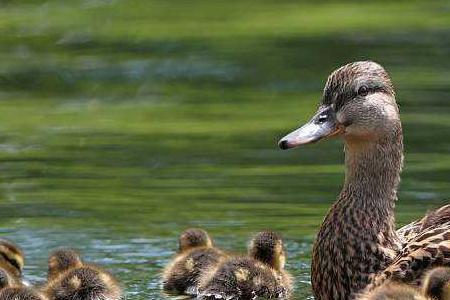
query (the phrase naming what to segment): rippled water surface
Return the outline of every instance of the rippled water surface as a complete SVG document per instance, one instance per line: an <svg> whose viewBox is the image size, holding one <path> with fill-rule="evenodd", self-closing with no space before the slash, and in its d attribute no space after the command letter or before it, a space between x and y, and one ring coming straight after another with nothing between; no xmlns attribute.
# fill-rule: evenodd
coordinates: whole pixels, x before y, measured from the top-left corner
<svg viewBox="0 0 450 300"><path fill-rule="evenodd" d="M162 1L88 0L84 1L5 1L0 4L0 233L22 245L26 255L25 275L33 284L45 280L47 252L60 245L79 248L86 258L109 269L123 282L129 299L164 299L159 290L159 274L176 249L178 234L185 228L195 226L207 229L219 246L236 253L244 252L250 235L269 227L285 236L288 252L288 270L294 274L296 282L295 300L311 297L309 274L311 244L323 217L339 190L343 179L343 150L340 141L330 141L287 152L277 150L276 141L288 131L307 119L316 108L326 76L339 65L353 60L372 59L384 65L391 74L396 87L404 126L406 157L397 210L397 222L403 224L424 214L427 210L449 202L450 148L450 60L449 5L447 1L352 2L246 1Z"/></svg>

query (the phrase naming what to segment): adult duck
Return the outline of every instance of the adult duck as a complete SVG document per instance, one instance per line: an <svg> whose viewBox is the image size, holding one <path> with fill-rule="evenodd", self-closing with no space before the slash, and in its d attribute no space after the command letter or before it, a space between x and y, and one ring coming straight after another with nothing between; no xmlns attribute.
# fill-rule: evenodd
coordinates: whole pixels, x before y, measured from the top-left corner
<svg viewBox="0 0 450 300"><path fill-rule="evenodd" d="M416 283L427 269L436 265L450 265L450 204L431 213L423 218L397 231L395 230L394 209L403 161L403 148L402 127L396 102L394 89L388 74L379 64L369 61L363 61L348 64L336 70L329 76L324 89L323 98L317 112L308 123L282 138L279 143L280 149L287 149L315 142L326 137L337 136L343 138L345 145L345 181L341 192L323 221L313 248L312 267L312 287L317 300L344 300L353 299L364 289L370 289L388 280Z"/></svg>

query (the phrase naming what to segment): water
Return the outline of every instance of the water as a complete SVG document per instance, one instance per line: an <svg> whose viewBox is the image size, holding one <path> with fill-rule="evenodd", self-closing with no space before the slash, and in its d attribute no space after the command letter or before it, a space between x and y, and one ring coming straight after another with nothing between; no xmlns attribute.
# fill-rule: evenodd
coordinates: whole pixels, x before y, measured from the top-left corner
<svg viewBox="0 0 450 300"><path fill-rule="evenodd" d="M89 1L56 1L9 1L0 5L0 170L0 236L11 238L22 246L26 254L25 277L36 284L45 280L47 252L58 246L77 247L88 260L99 264L112 271L123 283L129 299L165 299L160 293L159 274L176 249L178 234L187 227L201 227L209 231L219 246L234 253L244 252L250 235L268 227L283 234L288 250L288 269L296 278L295 300L311 297L309 271L311 244L323 217L339 190L343 179L343 145L338 141L324 142L293 151L283 152L276 149L276 140L312 115L319 100L326 75L338 66L350 61L370 58L383 64L391 74L397 90L405 133L406 158L397 211L397 224L402 225L449 201L450 148L449 59L450 50L448 4L444 1L425 2L329 3L252 1L226 2L193 1L188 7L184 2L146 1Z"/></svg>

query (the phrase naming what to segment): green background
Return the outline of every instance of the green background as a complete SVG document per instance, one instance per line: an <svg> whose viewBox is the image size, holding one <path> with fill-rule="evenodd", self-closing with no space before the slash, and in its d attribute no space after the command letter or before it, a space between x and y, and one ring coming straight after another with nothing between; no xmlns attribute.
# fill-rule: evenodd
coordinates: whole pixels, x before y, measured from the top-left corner
<svg viewBox="0 0 450 300"><path fill-rule="evenodd" d="M450 3L446 1L167 1L86 0L82 1L0 1L0 235L20 243L26 254L25 277L36 284L45 280L47 252L60 245L79 248L88 260L105 266L123 281L129 299L162 299L159 289L159 273L176 249L178 234L187 227L201 227L209 231L219 246L236 253L245 251L248 238L261 229L270 228L284 235L288 250L288 270L296 276L295 300L310 297L309 270L311 243L324 215L340 189L343 178L343 145L336 139L284 153L276 148L276 140L311 116L320 100L324 81L332 70L347 62L369 59L379 62L389 71L396 87L404 128L406 157L396 214L398 225L405 224L432 208L449 202L450 137Z"/></svg>

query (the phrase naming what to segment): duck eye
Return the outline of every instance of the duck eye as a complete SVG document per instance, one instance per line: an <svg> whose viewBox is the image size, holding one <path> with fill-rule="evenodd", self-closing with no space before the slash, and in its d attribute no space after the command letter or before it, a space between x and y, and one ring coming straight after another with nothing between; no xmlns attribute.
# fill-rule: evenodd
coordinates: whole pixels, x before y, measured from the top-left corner
<svg viewBox="0 0 450 300"><path fill-rule="evenodd" d="M366 96L368 94L369 90L367 86L363 85L360 87L359 87L358 91L358 95L362 96Z"/></svg>

